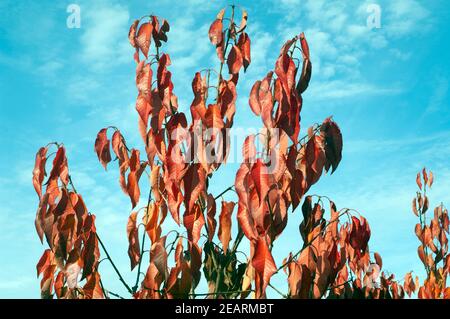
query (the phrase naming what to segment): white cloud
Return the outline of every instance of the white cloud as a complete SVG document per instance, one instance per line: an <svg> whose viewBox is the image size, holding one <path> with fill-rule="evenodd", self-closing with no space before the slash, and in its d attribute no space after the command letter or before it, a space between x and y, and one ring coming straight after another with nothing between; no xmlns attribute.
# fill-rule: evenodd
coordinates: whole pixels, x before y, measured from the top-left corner
<svg viewBox="0 0 450 319"><path fill-rule="evenodd" d="M366 24L368 14L367 5L374 2L368 1L359 4L352 2L313 0L305 1L286 0L279 4L274 5L275 11L282 12L289 11L288 19L280 21L277 29L282 39L287 38L304 30L309 44L312 57L314 86L308 88L320 94L320 99L333 97L338 98L347 98L353 96L381 94L395 94L400 92L400 88L384 88L364 77L362 59L372 54L378 50L387 50L393 57L404 60L408 59L411 53L402 51L398 48L390 48L390 41L402 36L413 35L420 27L426 31L431 24L428 10L415 0L399 1L378 1L381 8L381 29L369 29ZM301 30L298 21L309 28ZM293 27L292 22L295 17L297 27ZM324 93L323 89L329 90Z"/></svg>
<svg viewBox="0 0 450 319"><path fill-rule="evenodd" d="M129 61L132 54L132 48L126 40L126 36L129 28L129 15L128 8L118 4L111 4L107 6L94 6L83 10L83 28L84 32L81 38L82 50L81 52L83 60L96 69L101 69L109 67Z"/></svg>
<svg viewBox="0 0 450 319"><path fill-rule="evenodd" d="M319 82L315 82L306 92L305 96L309 99L313 101L347 98L358 96L387 95L397 94L401 92L401 88L389 87L383 88L367 83L349 83L344 80L333 80L335 81Z"/></svg>
<svg viewBox="0 0 450 319"><path fill-rule="evenodd" d="M390 37L400 37L413 34L414 32L425 29L430 25L431 21L429 20L430 12L416 0L406 0L404 1L390 1L388 5L386 5L386 21L382 24L387 30Z"/></svg>
<svg viewBox="0 0 450 319"><path fill-rule="evenodd" d="M96 78L92 76L87 76L83 77L77 76L68 81L66 89L66 95L68 100L73 103L82 102L86 102L91 101L92 95L96 90L100 88L100 84Z"/></svg>
<svg viewBox="0 0 450 319"><path fill-rule="evenodd" d="M429 113L438 111L444 108L447 104L446 104L449 87L449 82L447 78L440 76L435 81L434 89L431 95L426 109L426 113Z"/></svg>

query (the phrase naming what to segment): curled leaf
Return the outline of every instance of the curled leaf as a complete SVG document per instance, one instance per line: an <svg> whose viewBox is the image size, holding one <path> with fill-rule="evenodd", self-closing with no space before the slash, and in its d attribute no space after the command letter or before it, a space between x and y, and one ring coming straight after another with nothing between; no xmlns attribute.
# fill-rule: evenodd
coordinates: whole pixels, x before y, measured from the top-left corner
<svg viewBox="0 0 450 319"><path fill-rule="evenodd" d="M230 75L231 74L238 74L243 65L243 57L241 52L238 46L234 45L233 46L228 55L227 62L228 67Z"/></svg>
<svg viewBox="0 0 450 319"><path fill-rule="evenodd" d="M102 128L99 132L95 141L95 150L97 154L99 160L105 169L106 171L107 164L111 161L110 146L110 141L107 137L107 128Z"/></svg>
<svg viewBox="0 0 450 319"><path fill-rule="evenodd" d="M139 262L140 258L140 251L139 238L138 229L136 224L137 220L137 212L132 212L129 217L127 225L127 236L129 244L128 250L128 254L130 259L131 265L131 269L132 271Z"/></svg>
<svg viewBox="0 0 450 319"><path fill-rule="evenodd" d="M141 25L138 31L136 39L136 44L139 48L145 57L148 58L148 54L151 42L151 38L153 29L152 23L146 22Z"/></svg>
<svg viewBox="0 0 450 319"><path fill-rule="evenodd" d="M217 45L221 43L223 40L223 35L222 31L223 27L223 23L221 19L216 19L211 25L209 29L208 35L210 40L213 45Z"/></svg>
<svg viewBox="0 0 450 319"><path fill-rule="evenodd" d="M41 147L36 154L35 161L35 165L32 174L33 175L32 180L35 190L39 197L40 199L42 196L42 185L44 178L46 174L45 169L46 160L47 148Z"/></svg>
<svg viewBox="0 0 450 319"><path fill-rule="evenodd" d="M218 236L220 240L222 243L223 250L226 254L228 247L229 242L231 239L231 226L232 224L231 219L232 213L234 209L236 203L232 202L227 202L223 201L219 220L220 221L219 225Z"/></svg>

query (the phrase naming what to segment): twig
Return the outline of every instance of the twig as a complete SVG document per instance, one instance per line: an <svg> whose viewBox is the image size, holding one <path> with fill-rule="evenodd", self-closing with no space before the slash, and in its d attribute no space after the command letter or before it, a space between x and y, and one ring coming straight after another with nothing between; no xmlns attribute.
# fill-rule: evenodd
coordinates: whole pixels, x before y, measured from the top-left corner
<svg viewBox="0 0 450 319"><path fill-rule="evenodd" d="M234 185L232 185L230 186L223 191L218 195L215 197L213 198L216 200L222 196L226 193L234 188Z"/></svg>
<svg viewBox="0 0 450 319"><path fill-rule="evenodd" d="M114 263L111 258L109 254L99 236L96 231L96 233L95 234L97 239L106 255L107 260L108 259L119 278L119 279L125 287L130 294L133 294L133 291L125 281Z"/></svg>
<svg viewBox="0 0 450 319"><path fill-rule="evenodd" d="M287 299L287 296L284 294L270 283L267 285L270 287L284 298Z"/></svg>
<svg viewBox="0 0 450 319"><path fill-rule="evenodd" d="M114 293L110 291L108 291L109 294L116 297L120 299L126 299L118 294Z"/></svg>

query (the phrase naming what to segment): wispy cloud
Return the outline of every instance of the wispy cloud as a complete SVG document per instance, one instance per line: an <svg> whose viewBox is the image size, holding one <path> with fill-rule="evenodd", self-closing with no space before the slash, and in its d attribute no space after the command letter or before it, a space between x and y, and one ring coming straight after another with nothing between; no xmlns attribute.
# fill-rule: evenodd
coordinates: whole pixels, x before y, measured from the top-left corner
<svg viewBox="0 0 450 319"><path fill-rule="evenodd" d="M446 103L448 94L449 86L449 79L445 77L439 75L435 81L436 85L435 83L434 89L431 96L426 109L426 113L432 113L442 109L444 105L442 104Z"/></svg>
<svg viewBox="0 0 450 319"><path fill-rule="evenodd" d="M368 1L357 4L353 2L313 0L306 1L286 0L274 6L274 11L289 12L288 19L280 22L277 28L281 38L287 37L304 30L310 46L314 73L313 78L316 88L310 88L316 93L320 93L318 99L331 98L349 98L353 96L376 95L391 95L401 93L401 88L384 87L377 83L366 78L361 61L378 52L391 55L396 58L407 60L410 55L409 51L404 52L397 48L389 48L389 41L416 33L420 25L426 24L427 28L420 27L423 32L428 31L432 24L429 20L429 11L417 1L413 0L403 1L380 1L381 15L381 29L371 29L367 26L366 21L368 16L367 7L372 2ZM301 31L300 27L309 26Z"/></svg>
<svg viewBox="0 0 450 319"><path fill-rule="evenodd" d="M312 101L320 101L364 96L362 97L377 95L394 95L402 92L402 88L398 87L382 87L366 83L349 83L345 80L336 80L328 82L322 82L314 83L305 95L307 97Z"/></svg>
<svg viewBox="0 0 450 319"><path fill-rule="evenodd" d="M83 34L81 37L81 54L83 60L96 70L100 70L113 67L121 63L128 62L132 50L126 39L129 27L129 22L130 18L128 8L122 5L116 4L111 4L107 6L89 6L83 10Z"/></svg>
<svg viewBox="0 0 450 319"><path fill-rule="evenodd" d="M416 0L407 0L403 1L391 1L382 8L386 8L386 21L384 25L389 36L394 38L407 36L419 31L428 31L432 24L430 17L430 12L425 7Z"/></svg>

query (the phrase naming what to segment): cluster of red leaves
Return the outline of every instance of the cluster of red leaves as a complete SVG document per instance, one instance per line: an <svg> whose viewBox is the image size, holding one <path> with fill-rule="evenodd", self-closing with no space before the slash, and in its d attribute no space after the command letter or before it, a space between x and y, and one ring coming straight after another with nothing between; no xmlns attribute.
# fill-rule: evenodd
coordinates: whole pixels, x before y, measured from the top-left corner
<svg viewBox="0 0 450 319"><path fill-rule="evenodd" d="M148 166L151 188L147 205L132 213L129 218L127 228L131 269L141 263L141 250L137 223L138 213L143 212L142 222L151 241L150 264L140 290L136 292L135 297L147 298L184 296L199 283L202 251L198 244L203 226L208 228L208 235L212 240L216 226L214 197L207 192L207 178L226 160L229 150L228 130L232 125L235 112L236 88L241 67L246 69L250 63L250 40L245 31L247 15L244 11L241 24L238 28L231 17L228 29L223 30L224 9L210 28L210 41L217 46L221 71L226 59L229 69L230 78L226 79L219 73L217 86L210 86L210 70L202 76L201 72L196 73L192 82L194 97L191 107L191 124L183 112L179 112L171 73L167 68L172 64L169 55L160 51L161 41L167 41L168 24L164 19L159 28L158 18L150 15L148 23L137 19L130 28L129 41L136 50L136 84L138 91L136 107L139 117L139 130L145 145L146 159L141 161L139 150L128 148L122 135L115 127L111 142L107 136L108 127L100 130L95 143L95 150L100 161L105 168L112 159L110 152L111 146L119 162L120 185L131 200L133 209L137 206L140 196L139 179ZM187 233L188 249L184 252L181 236L175 253L175 267L169 270L167 260L168 255L165 249L166 236L161 236L161 225L169 212L177 224L183 223ZM224 203L220 217L218 235L226 250L230 240L231 220L234 203ZM216 161L208 161L206 145L217 143L212 151ZM217 93L214 103L207 104L209 88L215 88ZM205 198L208 198L208 227L204 217ZM153 38L156 54L149 54ZM153 64L157 65L156 80L153 81ZM184 216L180 220L180 208L184 205ZM209 207L214 202L214 208ZM185 258L184 253L190 257Z"/></svg>
<svg viewBox="0 0 450 319"><path fill-rule="evenodd" d="M49 248L45 250L37 265L37 276L42 274L41 287L41 297L50 299L54 294L59 298L103 298L103 292L101 287L100 276L97 270L100 255L99 251L95 225L95 216L89 213L80 194L77 194L71 183L68 167L65 148L53 143L45 147L40 148L36 155L35 165L32 179L34 187L39 197L39 205L36 216L35 226L42 243L45 238ZM43 192L43 185L46 175L46 161L54 155L52 168L45 184L45 192ZM54 153L48 154L49 146L56 145L58 150ZM82 280L84 284L80 287Z"/></svg>
<svg viewBox="0 0 450 319"><path fill-rule="evenodd" d="M368 244L371 234L369 225L364 217L350 216L350 210L346 209L337 211L335 204L329 199L330 213L329 221L324 218L325 211L321 196L314 205L311 196L307 196L302 206L302 210L304 219L300 226L300 232L303 239L303 247L296 256L289 255L283 265L288 275L289 291L289 298L368 298L372 299L387 298L403 298L404 293L401 286L395 281L392 275L388 277L385 273L381 273L382 259L378 253L370 254ZM342 215L348 218L347 222L341 222Z"/></svg>
<svg viewBox="0 0 450 319"><path fill-rule="evenodd" d="M272 255L272 247L287 225L289 208L294 212L312 185L318 182L324 171L333 173L341 161L343 142L339 126L330 118L310 127L306 136L299 139L302 102L302 93L308 88L312 70L309 48L303 33L286 42L282 47L274 69L261 80L255 82L250 92L249 103L251 110L262 119L261 149L257 150L256 135L247 136L242 149L243 161L236 174L235 183L215 198L208 190L209 179L227 159L230 143L229 133L236 110L237 86L241 69L247 70L251 62L249 37L246 31L248 14L243 10L240 24L235 24L235 6L229 6L219 12L209 30L209 39L216 48L220 69L217 73L217 85L210 85L212 69L196 73L192 82L193 100L190 106L191 121L179 110L172 80L170 56L161 50L170 29L168 22L153 16L146 16L130 25L129 42L135 48L138 126L145 148L145 153L128 147L120 130L110 126L100 130L95 141L95 151L104 169L112 160L111 148L119 167L119 184L133 205L126 229L131 270L138 266L136 284L131 290L107 255L122 282L134 298L190 298L203 275L208 285L208 296L219 298L246 298L252 291L255 298L265 298L272 276L284 269L290 289L285 297L294 298L400 298L418 291L420 298L449 297L449 289L445 285L450 263L447 242L449 228L448 213L442 205L435 209L435 215L428 227L425 223L425 214L428 208L427 187L431 187L433 176L424 172L416 180L421 191L413 202L413 211L421 219L415 230L420 240L419 255L426 268L428 277L421 288L409 272L402 287L391 275L384 274L380 254L369 252L370 227L365 217L352 215L349 209L337 210L335 204L328 198L330 217L327 221L322 196L313 204L313 196L306 196L301 208L303 216L299 229L303 244L296 254L290 254L278 268ZM88 212L80 195L76 193L69 175L64 147L54 144L58 147L44 193L42 187L44 180L48 146L37 152L33 180L40 202L36 218L36 228L41 240L45 237L49 246L36 267L43 275L41 287L43 297L51 297L53 289L58 298L96 298L109 297L101 282L97 269L99 261L98 236L95 229L95 217ZM146 203L138 207L141 196L139 182L144 175L149 176L150 189ZM184 233L173 230L163 234L163 224L169 212L177 225L183 224ZM244 237L248 239L251 254L244 261L238 260L238 247ZM143 280L139 281L147 236L150 240L148 266ZM232 188L236 191L239 201L221 201L220 214L215 201ZM236 208L238 231L234 240L232 234L233 214ZM221 74L226 63L229 71L226 78ZM145 226L141 238L139 225ZM296 52L301 53L301 60L294 56ZM177 234L168 244L170 234ZM108 137L109 128L114 132ZM85 280L82 288L78 283Z"/></svg>
<svg viewBox="0 0 450 319"><path fill-rule="evenodd" d="M419 280L417 276L414 281L411 273L406 274L404 282L404 287L409 296L416 291L418 292L418 297L422 299L437 299L441 298L450 299L450 287L447 287L447 278L450 271L450 254L448 250L449 219L447 209L441 204L434 209L434 213L428 225L426 221L426 214L429 209L429 201L427 195L427 187L431 188L434 178L432 172L428 172L424 169L417 174L416 181L419 190L412 202L412 212L419 218L419 222L415 228L415 233L421 244L418 248L418 255L426 270L427 277L424 281L422 286L419 285Z"/></svg>
<svg viewBox="0 0 450 319"><path fill-rule="evenodd" d="M244 142L243 151L244 160L236 175L235 188L239 198L237 218L244 234L251 241L251 264L255 271L255 285L256 297L263 297L271 276L276 272L276 267L269 248L287 225L287 212L290 207L295 210L304 195L314 183L318 181L323 171L334 170L338 165L342 156L342 137L339 127L330 117L321 124L310 128L306 140L298 138L300 130L300 112L302 105L301 95L308 85L311 74L311 65L308 45L303 34L284 43L275 65L275 76L271 70L263 80L255 82L250 93L249 104L255 114L261 116L264 127L263 131L265 148L259 153L264 155L257 158L257 152L255 144L255 135L248 136ZM294 63L293 55L295 49L301 50L303 58L302 72L297 76L299 66Z"/></svg>

